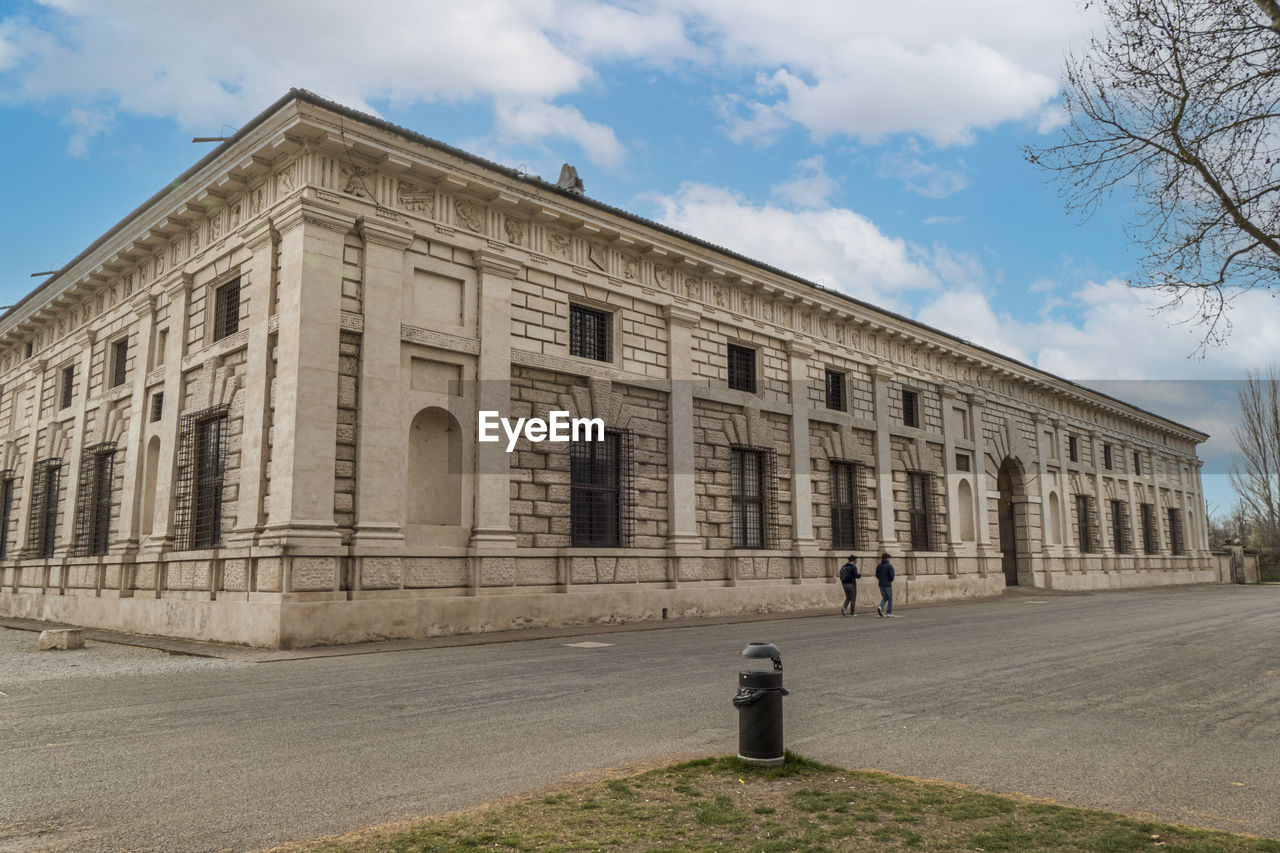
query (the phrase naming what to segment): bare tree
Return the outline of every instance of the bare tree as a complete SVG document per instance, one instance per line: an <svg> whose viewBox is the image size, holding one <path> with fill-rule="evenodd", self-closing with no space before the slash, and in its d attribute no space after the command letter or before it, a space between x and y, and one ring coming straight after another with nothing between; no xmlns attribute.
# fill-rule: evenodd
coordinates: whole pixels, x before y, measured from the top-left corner
<svg viewBox="0 0 1280 853"><path fill-rule="evenodd" d="M1233 291L1276 287L1280 277L1280 7L1276 0L1097 0L1107 24L1080 55L1067 58L1063 97L1069 120L1057 145L1027 149L1027 159L1054 172L1069 209L1087 217L1117 190L1133 193L1138 210L1126 227L1129 237L1144 248L1141 278L1132 284L1162 289L1177 303L1192 299L1205 326L1205 342L1222 342L1231 329L1223 310Z"/></svg>
<svg viewBox="0 0 1280 853"><path fill-rule="evenodd" d="M1257 539L1253 544L1259 547L1275 547L1280 544L1280 374L1273 364L1264 375L1260 372L1250 372L1239 393L1242 422L1232 431L1240 452L1230 472L1230 481L1239 498L1243 519Z"/></svg>

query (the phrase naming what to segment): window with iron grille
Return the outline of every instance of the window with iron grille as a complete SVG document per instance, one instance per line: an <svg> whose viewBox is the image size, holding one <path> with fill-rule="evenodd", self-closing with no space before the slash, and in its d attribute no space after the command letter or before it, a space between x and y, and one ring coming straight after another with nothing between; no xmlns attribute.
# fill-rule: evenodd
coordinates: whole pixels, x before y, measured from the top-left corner
<svg viewBox="0 0 1280 853"><path fill-rule="evenodd" d="M14 472L10 470L0 472L0 559L8 558L9 534L11 522L15 484Z"/></svg>
<svg viewBox="0 0 1280 853"><path fill-rule="evenodd" d="M115 443L104 443L85 448L82 454L78 488L73 546L73 552L78 556L98 556L109 552L112 500L114 481L114 456L116 449Z"/></svg>
<svg viewBox="0 0 1280 853"><path fill-rule="evenodd" d="M570 444L571 502L571 546L576 547L627 547L631 541L632 505L630 466L631 462L631 437L628 431L606 430L602 441L575 441Z"/></svg>
<svg viewBox="0 0 1280 853"><path fill-rule="evenodd" d="M1141 462L1140 453L1135 451L1133 454L1133 474L1136 476L1141 475Z"/></svg>
<svg viewBox="0 0 1280 853"><path fill-rule="evenodd" d="M1113 499L1110 503L1113 531L1114 545L1116 553L1125 554L1132 553L1132 540L1127 502Z"/></svg>
<svg viewBox="0 0 1280 853"><path fill-rule="evenodd" d="M60 400L60 409L65 409L71 406L74 392L75 370L74 365L69 365L62 369L61 377Z"/></svg>
<svg viewBox="0 0 1280 853"><path fill-rule="evenodd" d="M154 423L161 420L163 413L163 392L158 392L152 396L150 421Z"/></svg>
<svg viewBox="0 0 1280 853"><path fill-rule="evenodd" d="M240 309L240 279L237 278L217 288L215 294L213 340L219 340L236 333L238 328Z"/></svg>
<svg viewBox="0 0 1280 853"><path fill-rule="evenodd" d="M832 548L849 549L864 547L865 537L864 528L864 501L863 488L864 466L860 463L830 460L831 482Z"/></svg>
<svg viewBox="0 0 1280 853"><path fill-rule="evenodd" d="M1159 545L1156 533L1154 505L1149 503L1140 503L1140 517L1142 532L1144 553L1148 555L1158 554Z"/></svg>
<svg viewBox="0 0 1280 853"><path fill-rule="evenodd" d="M1078 439L1076 436L1072 435L1068 437L1068 459L1072 462L1077 462L1079 455L1079 446Z"/></svg>
<svg viewBox="0 0 1280 853"><path fill-rule="evenodd" d="M825 372L825 405L828 410L845 411L846 407L845 398L845 374L828 368Z"/></svg>
<svg viewBox="0 0 1280 853"><path fill-rule="evenodd" d="M1167 511L1170 535L1171 552L1175 555L1184 555L1186 551L1182 515L1180 509L1171 506Z"/></svg>
<svg viewBox="0 0 1280 853"><path fill-rule="evenodd" d="M612 361L612 335L613 315L609 312L592 309L577 305L570 305L570 355L606 362Z"/></svg>
<svg viewBox="0 0 1280 853"><path fill-rule="evenodd" d="M217 547L221 541L223 481L225 468L227 424L227 406L223 405L183 416L178 451L177 491L178 499L174 519L176 536L186 550L197 550Z"/></svg>
<svg viewBox="0 0 1280 853"><path fill-rule="evenodd" d="M110 387L114 388L124 384L126 380L128 349L128 338L126 337L111 343L111 374Z"/></svg>
<svg viewBox="0 0 1280 853"><path fill-rule="evenodd" d="M955 457L955 468L957 472L969 472L971 469L969 455L964 453L957 453Z"/></svg>
<svg viewBox="0 0 1280 853"><path fill-rule="evenodd" d="M932 482L932 475L920 472L907 472L907 494L911 549L916 550L934 550L936 536L932 516L933 505Z"/></svg>
<svg viewBox="0 0 1280 853"><path fill-rule="evenodd" d="M919 427L920 423L919 414L919 401L917 392L909 390L903 389L902 394L903 420L904 425L911 427Z"/></svg>
<svg viewBox="0 0 1280 853"><path fill-rule="evenodd" d="M35 557L49 557L53 555L56 542L56 532L60 483L61 459L51 458L37 462L35 466L32 487L31 504L27 548Z"/></svg>
<svg viewBox="0 0 1280 853"><path fill-rule="evenodd" d="M1107 470L1112 470L1113 466L1112 448L1110 444L1103 444L1103 456L1104 468Z"/></svg>
<svg viewBox="0 0 1280 853"><path fill-rule="evenodd" d="M728 344L728 388L755 394L756 388L756 350L732 344Z"/></svg>
<svg viewBox="0 0 1280 853"><path fill-rule="evenodd" d="M731 542L733 548L773 548L774 484L776 480L776 454L772 451L754 448L736 447L731 449Z"/></svg>
<svg viewBox="0 0 1280 853"><path fill-rule="evenodd" d="M1099 528L1095 500L1092 496L1076 494L1075 499L1077 519L1078 545L1081 553L1098 553L1101 549L1099 539Z"/></svg>

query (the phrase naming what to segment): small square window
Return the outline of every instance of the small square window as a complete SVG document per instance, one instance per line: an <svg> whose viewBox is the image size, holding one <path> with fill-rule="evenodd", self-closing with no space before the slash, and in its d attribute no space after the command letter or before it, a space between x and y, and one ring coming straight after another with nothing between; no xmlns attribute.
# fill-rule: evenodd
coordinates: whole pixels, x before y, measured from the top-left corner
<svg viewBox="0 0 1280 853"><path fill-rule="evenodd" d="M826 369L825 374L825 405L828 410L845 411L846 407L845 400L845 375L841 372L830 369Z"/></svg>
<svg viewBox="0 0 1280 853"><path fill-rule="evenodd" d="M75 378L75 370L74 365L70 365L62 369L60 395L60 409L65 409L70 407L73 399Z"/></svg>
<svg viewBox="0 0 1280 853"><path fill-rule="evenodd" d="M606 362L612 361L612 335L613 315L609 312L592 309L577 305L570 305L570 355Z"/></svg>
<svg viewBox="0 0 1280 853"><path fill-rule="evenodd" d="M755 394L756 388L756 352L752 349L728 343L728 388Z"/></svg>
<svg viewBox="0 0 1280 853"><path fill-rule="evenodd" d="M919 402L917 392L905 389L902 390L903 424L909 427L919 427L920 423L919 416Z"/></svg>
<svg viewBox="0 0 1280 853"><path fill-rule="evenodd" d="M234 334L238 331L240 307L240 280L237 278L218 288L215 293L213 340L219 340Z"/></svg>
<svg viewBox="0 0 1280 853"><path fill-rule="evenodd" d="M970 458L968 454L961 453L957 453L955 459L955 469L959 472L970 472Z"/></svg>
<svg viewBox="0 0 1280 853"><path fill-rule="evenodd" d="M163 392L157 392L152 398L150 421L154 423L161 420L163 413Z"/></svg>
<svg viewBox="0 0 1280 853"><path fill-rule="evenodd" d="M124 384L126 380L128 349L128 338L126 337L111 343L111 372L110 387L117 387Z"/></svg>
<svg viewBox="0 0 1280 853"><path fill-rule="evenodd" d="M1079 448L1078 439L1076 436L1072 435L1068 437L1068 459L1072 462L1079 462Z"/></svg>

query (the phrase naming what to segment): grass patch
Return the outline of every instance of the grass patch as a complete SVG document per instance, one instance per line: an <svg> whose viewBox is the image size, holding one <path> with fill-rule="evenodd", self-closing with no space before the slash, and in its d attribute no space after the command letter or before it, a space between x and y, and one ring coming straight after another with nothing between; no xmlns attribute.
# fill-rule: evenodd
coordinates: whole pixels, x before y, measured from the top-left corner
<svg viewBox="0 0 1280 853"><path fill-rule="evenodd" d="M786 762L778 768L756 768L735 758L704 759L441 818L390 831L366 830L346 837L289 846L288 851L322 853L457 853L476 851L559 853L604 851L734 853L780 853L879 849L909 851L1079 851L1083 853L1214 853L1218 851L1280 852L1280 841L1158 824L1113 814L986 794L957 786L916 782L878 773L842 770L788 753Z"/></svg>

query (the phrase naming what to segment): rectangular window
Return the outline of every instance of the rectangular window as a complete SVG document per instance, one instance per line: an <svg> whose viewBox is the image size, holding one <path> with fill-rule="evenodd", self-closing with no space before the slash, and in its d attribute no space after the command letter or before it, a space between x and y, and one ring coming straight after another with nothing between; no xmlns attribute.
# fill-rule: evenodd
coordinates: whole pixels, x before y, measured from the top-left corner
<svg viewBox="0 0 1280 853"><path fill-rule="evenodd" d="M756 388L756 350L732 344L728 344L728 388L755 394Z"/></svg>
<svg viewBox="0 0 1280 853"><path fill-rule="evenodd" d="M932 476L926 473L914 472L907 472L907 493L911 549L916 550L933 550L936 543L931 521L933 497L932 492Z"/></svg>
<svg viewBox="0 0 1280 853"><path fill-rule="evenodd" d="M163 392L158 392L153 395L151 404L150 421L154 423L160 421L163 415Z"/></svg>
<svg viewBox="0 0 1280 853"><path fill-rule="evenodd" d="M60 401L59 409L65 409L70 407L73 399L75 378L75 369L73 364L63 368L61 374Z"/></svg>
<svg viewBox="0 0 1280 853"><path fill-rule="evenodd" d="M1078 546L1081 553L1097 553L1100 549L1098 538L1098 526L1094 501L1093 497L1086 495L1075 495L1078 537Z"/></svg>
<svg viewBox="0 0 1280 853"><path fill-rule="evenodd" d="M918 406L918 394L914 391L903 389L902 394L903 420L904 425L911 427L919 427L920 424Z"/></svg>
<svg viewBox="0 0 1280 853"><path fill-rule="evenodd" d="M1104 468L1107 470L1113 470L1113 465L1112 448L1110 444L1103 444L1103 456Z"/></svg>
<svg viewBox="0 0 1280 853"><path fill-rule="evenodd" d="M1132 552L1132 542L1127 503L1121 500L1111 500L1110 503L1115 551L1119 554L1127 554Z"/></svg>
<svg viewBox="0 0 1280 853"><path fill-rule="evenodd" d="M116 449L115 443L103 443L85 449L82 456L76 510L74 537L74 553L78 556L99 556L109 553L112 500L114 481L114 456Z"/></svg>
<svg viewBox="0 0 1280 853"><path fill-rule="evenodd" d="M1133 454L1133 474L1137 476L1141 475L1141 461L1139 452L1135 451Z"/></svg>
<svg viewBox="0 0 1280 853"><path fill-rule="evenodd" d="M32 357L33 353L33 348L34 346L32 341L29 340L25 342L24 349L24 358L28 358Z"/></svg>
<svg viewBox="0 0 1280 853"><path fill-rule="evenodd" d="M577 305L570 305L570 355L606 362L612 361L612 335L613 315L609 312L592 309Z"/></svg>
<svg viewBox="0 0 1280 853"><path fill-rule="evenodd" d="M862 484L864 466L858 463L830 460L831 482L831 513L832 531L831 544L833 548L850 549L862 547L864 535L862 530L863 502Z"/></svg>
<svg viewBox="0 0 1280 853"><path fill-rule="evenodd" d="M962 453L957 453L955 457L955 468L957 472L969 472L971 469L970 458L968 454Z"/></svg>
<svg viewBox="0 0 1280 853"><path fill-rule="evenodd" d="M165 363L165 355L167 347L168 329L161 329L156 337L155 354L153 361L153 366L159 367Z"/></svg>
<svg viewBox="0 0 1280 853"><path fill-rule="evenodd" d="M845 375L841 372L830 369L826 369L825 374L825 405L828 410L845 411L846 407L845 400Z"/></svg>
<svg viewBox="0 0 1280 853"><path fill-rule="evenodd" d="M733 548L768 548L770 529L768 515L771 509L772 485L772 454L764 450L740 448L732 448L731 453L731 539Z"/></svg>
<svg viewBox="0 0 1280 853"><path fill-rule="evenodd" d="M1155 523L1155 509L1153 504L1144 503L1140 505L1140 516L1142 532L1144 554L1153 555L1158 553L1159 549Z"/></svg>
<svg viewBox="0 0 1280 853"><path fill-rule="evenodd" d="M9 534L13 505L15 482L15 478L12 471L0 472L0 560L8 557Z"/></svg>
<svg viewBox="0 0 1280 853"><path fill-rule="evenodd" d="M1170 535L1171 552L1175 555L1184 555L1186 551L1183 526L1182 512L1176 507L1169 507L1167 511Z"/></svg>
<svg viewBox="0 0 1280 853"><path fill-rule="evenodd" d="M29 522L28 549L35 557L52 557L55 548L60 478L61 459L52 458L39 461L35 466L32 487L31 513Z"/></svg>
<svg viewBox="0 0 1280 853"><path fill-rule="evenodd" d="M1068 458L1070 462L1079 462L1079 447L1078 438L1071 434L1068 438Z"/></svg>
<svg viewBox="0 0 1280 853"><path fill-rule="evenodd" d="M224 405L183 416L179 436L177 472L177 505L174 517L175 530L181 549L196 550L217 547L221 542L223 482L226 456L228 407Z"/></svg>
<svg viewBox="0 0 1280 853"><path fill-rule="evenodd" d="M109 387L117 387L124 384L126 380L128 349L128 338L126 337L112 343L110 348L111 356L111 374Z"/></svg>
<svg viewBox="0 0 1280 853"><path fill-rule="evenodd" d="M576 547L625 547L627 543L626 528L627 513L626 488L629 461L628 444L625 433L607 430L602 441L573 441L570 446L571 498L571 546Z"/></svg>
<svg viewBox="0 0 1280 853"><path fill-rule="evenodd" d="M215 290L213 328L213 340L219 340L236 333L239 327L240 301L240 280L237 278L221 286Z"/></svg>

